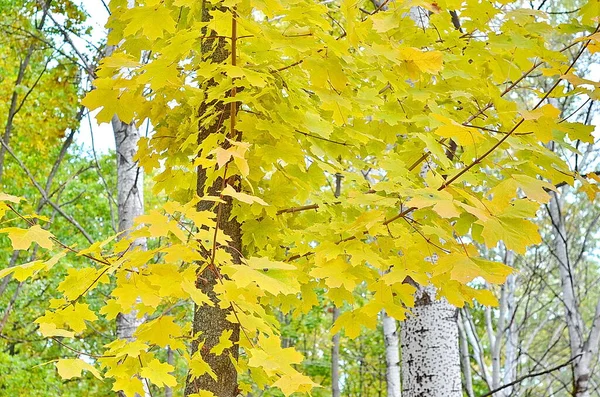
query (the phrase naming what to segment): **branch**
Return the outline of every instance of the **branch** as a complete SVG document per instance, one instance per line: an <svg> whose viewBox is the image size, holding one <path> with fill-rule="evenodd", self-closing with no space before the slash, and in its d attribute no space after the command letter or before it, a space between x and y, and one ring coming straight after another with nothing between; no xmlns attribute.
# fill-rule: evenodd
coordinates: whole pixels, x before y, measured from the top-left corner
<svg viewBox="0 0 600 397"><path fill-rule="evenodd" d="M443 190L471 169L482 161L493 152L513 134L516 130L526 119L521 118L506 135L505 135L487 151L456 174L456 175L445 182L438 188L438 191ZM587 40L575 57L567 69L563 74L567 74L574 66L588 46L592 40ZM537 109L549 96L560 83L562 80L559 78L531 110ZM598 25L594 32L599 32L600 25Z"/></svg>
<svg viewBox="0 0 600 397"><path fill-rule="evenodd" d="M80 224L73 218L68 214L63 211L62 208L55 203L51 200L49 198L45 191L42 187L35 179L33 175L26 166L16 155L12 149L5 143L3 139L0 139L0 145L13 157L20 167L26 174L32 183L42 196L42 198L64 218L72 224L86 239L91 245L94 241L92 238Z"/></svg>
<svg viewBox="0 0 600 397"><path fill-rule="evenodd" d="M580 354L575 356L566 362L555 367L539 372L522 376L514 381L506 384L500 387L490 391L482 395L477 397L488 397L493 395L499 391L512 386L521 382L524 380L535 377L551 373L567 366L577 359L582 355Z"/></svg>

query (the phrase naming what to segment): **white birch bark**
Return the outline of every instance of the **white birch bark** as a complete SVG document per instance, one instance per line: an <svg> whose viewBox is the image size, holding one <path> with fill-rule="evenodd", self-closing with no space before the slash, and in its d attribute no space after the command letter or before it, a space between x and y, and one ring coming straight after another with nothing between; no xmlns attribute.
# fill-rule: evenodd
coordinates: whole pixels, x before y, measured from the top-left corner
<svg viewBox="0 0 600 397"><path fill-rule="evenodd" d="M332 381L332 397L341 397L340 382L339 362L340 344L340 335L338 331L332 338L332 350L331 357L332 373L331 377ZM334 305L332 315L332 321L334 324L339 316L339 308Z"/></svg>
<svg viewBox="0 0 600 397"><path fill-rule="evenodd" d="M473 387L471 366L470 362L469 345L461 312L459 310L459 319L457 323L459 331L459 338L460 358L462 374L463 374L464 386L467 397L474 397L474 392Z"/></svg>
<svg viewBox="0 0 600 397"><path fill-rule="evenodd" d="M134 159L139 139L139 132L133 123L128 124L123 122L115 115L112 120L112 125L116 144L117 178L118 232L125 232L121 238L127 236L127 231L134 227L134 219L144 213L143 183L143 171ZM117 337L121 339L133 340L135 331L145 321L145 317L139 317L136 309L128 313L119 313L116 320L116 329ZM135 240L130 249L146 249L146 241L143 237ZM144 383L145 397L152 397L145 382ZM119 392L120 397L125 395Z"/></svg>
<svg viewBox="0 0 600 397"><path fill-rule="evenodd" d="M134 225L135 218L144 214L143 177L143 170L134 159L140 137L139 132L134 123L124 123L115 114L111 121L115 142L116 151L117 175L118 232L124 232L121 238L126 237ZM144 322L144 318L138 318L137 311L133 310L129 313L120 313L116 320L118 338L132 340L135 332L140 325ZM135 239L130 249L146 249L146 238ZM107 46L105 56L110 56L115 51L115 46ZM128 0L127 4L130 9L135 6L135 0Z"/></svg>
<svg viewBox="0 0 600 397"><path fill-rule="evenodd" d="M431 287L418 287L415 297L415 306L402 325L401 330L402 364L402 394L406 397L462 397L461 375L457 318L458 314L457 308L450 304L445 299L437 300L435 288Z"/></svg>
<svg viewBox="0 0 600 397"><path fill-rule="evenodd" d="M387 397L400 397L401 395L400 357L399 352L399 338L396 319L388 316L384 309L382 312L382 318L384 338L386 357L386 371L387 393Z"/></svg>
<svg viewBox="0 0 600 397"><path fill-rule="evenodd" d="M133 227L135 218L144 213L143 185L143 172L133 158L136 152L139 139L139 132L133 124L122 123L115 115L112 120L113 129L116 145L117 167L117 176L118 232L125 232ZM143 321L143 318L137 318L137 313L133 310L131 313L121 314L117 317L117 336L122 339L132 339L135 331ZM146 239L137 239L131 249L137 247L146 248Z"/></svg>
<svg viewBox="0 0 600 397"><path fill-rule="evenodd" d="M516 275L512 274L508 276L505 286L507 293L506 306L507 304L507 319L509 322L505 330L506 337L505 346L503 372L502 385L509 384L517 379L517 369L519 350L519 338L515 312L516 310ZM508 397L512 395L513 391L513 387L509 387L503 390L503 396ZM514 260L507 260L506 263L511 266ZM510 253L511 257L514 257L514 254Z"/></svg>

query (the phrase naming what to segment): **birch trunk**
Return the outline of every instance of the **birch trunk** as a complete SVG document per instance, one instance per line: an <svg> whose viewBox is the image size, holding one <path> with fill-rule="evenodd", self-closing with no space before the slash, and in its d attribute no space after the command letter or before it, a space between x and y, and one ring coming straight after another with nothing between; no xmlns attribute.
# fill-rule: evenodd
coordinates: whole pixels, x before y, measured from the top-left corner
<svg viewBox="0 0 600 397"><path fill-rule="evenodd" d="M386 357L386 371L387 393L387 397L401 397L400 359L399 352L399 338L396 319L388 316L384 309L382 312L382 318L384 338Z"/></svg>
<svg viewBox="0 0 600 397"><path fill-rule="evenodd" d="M516 275L512 274L508 276L505 286L507 293L507 320L511 322L506 326L506 340L505 345L503 373L503 385L509 384L517 379L517 370L519 351L519 336L515 313L517 307L515 294L516 292ZM509 387L503 390L502 396L508 397L513 394L513 387ZM510 257L505 263L511 266L514 262L514 255L511 251Z"/></svg>
<svg viewBox="0 0 600 397"><path fill-rule="evenodd" d="M467 397L474 397L474 393L472 379L472 374L470 362L469 348L469 344L467 338L467 334L464 328L464 323L461 312L459 310L459 319L457 323L459 331L459 342L460 354L461 368L464 380L465 390Z"/></svg>
<svg viewBox="0 0 600 397"><path fill-rule="evenodd" d="M139 133L135 125L124 123L115 115L112 120L112 125L116 144L117 168L117 193L118 215L118 232L125 232L133 227L135 218L144 213L143 183L143 172L134 159L139 139ZM132 339L135 331L144 320L143 318L137 318L137 312L133 311L129 313L122 313L117 316L117 336L122 339ZM136 239L132 248L139 247L146 249L146 239Z"/></svg>
<svg viewBox="0 0 600 397"><path fill-rule="evenodd" d="M117 195L118 217L118 232L124 232L120 238L128 237L128 231L133 228L135 218L144 214L143 175L143 170L134 159L137 150L140 134L134 123L124 123L115 114L111 121L115 142L117 169ZM145 320L144 316L139 318L136 309L128 313L118 313L116 320L116 328L117 338L133 341L135 332ZM138 238L133 243L130 250L137 249L147 250L146 238ZM105 51L105 56L110 56L115 51L115 46L108 46ZM134 7L136 3L132 0L127 0L128 8ZM146 384L144 384L145 396L151 396ZM119 392L120 397L125 395ZM137 303L141 302L138 297Z"/></svg>
<svg viewBox="0 0 600 397"><path fill-rule="evenodd" d="M415 306L402 325L401 330L402 364L402 392L405 397L462 397L461 374L457 324L458 312L457 308L442 299L437 301L435 287L418 287L415 296Z"/></svg>
<svg viewBox="0 0 600 397"><path fill-rule="evenodd" d="M143 172L134 159L139 139L139 132L133 123L129 124L123 122L115 115L112 120L112 125L116 144L117 178L118 232L125 232L121 237L127 237L127 231L133 229L135 217L144 214L143 180ZM116 328L117 338L133 341L135 332L144 321L145 317L138 317L137 309L127 313L118 313L116 320ZM146 249L146 239L140 238L134 241L130 249ZM144 397L152 397L145 383L144 384ZM119 392L119 396L125 396L123 392Z"/></svg>
<svg viewBox="0 0 600 397"><path fill-rule="evenodd" d="M590 391L589 381L591 374L591 367L592 361L598 351L598 342L600 330L600 301L598 303L592 325L588 335L585 335L585 327L575 289L576 283L576 275L568 254L568 237L565 222L565 218L557 192L552 192L548 208L553 227L554 237L554 253L558 263L566 325L568 330L571 355L573 359L573 385L572 396L577 397L590 397Z"/></svg>
<svg viewBox="0 0 600 397"><path fill-rule="evenodd" d="M339 364L340 342L340 335L338 331L332 338L332 351L331 355L332 373L331 377L332 381L332 397L341 397L340 384ZM339 316L339 309L334 305L332 316L333 324Z"/></svg>

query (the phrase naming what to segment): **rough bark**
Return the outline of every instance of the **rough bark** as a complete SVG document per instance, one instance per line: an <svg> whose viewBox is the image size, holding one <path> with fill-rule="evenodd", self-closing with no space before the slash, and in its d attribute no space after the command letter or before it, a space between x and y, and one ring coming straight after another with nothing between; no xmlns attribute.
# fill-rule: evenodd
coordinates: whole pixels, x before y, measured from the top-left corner
<svg viewBox="0 0 600 397"><path fill-rule="evenodd" d="M230 358L230 354L237 360L239 351L237 345L240 333L240 325L226 320L232 308L220 308L214 288L219 281L219 263L213 263L209 252L205 259L209 265L198 275L197 287L211 299L213 306L204 305L195 307L193 327L194 339L192 346L192 353L198 352L199 343L204 343L199 354L217 375L216 381L206 373L195 379L188 378L185 395L196 393L201 390L209 391L218 397L233 397L238 395L237 372ZM198 211L211 211L215 212L218 228L231 238L229 251L235 264L241 263L239 254L242 250L242 240L241 227L236 218L231 217L233 205L231 197L223 196L224 203L216 205L211 201L200 201L197 207ZM239 177L230 177L225 180L219 176L211 185L207 184L208 177L207 170L199 167L197 173L197 193L199 197L209 196L219 196L223 188L228 185L239 191L240 185ZM210 39L203 42L202 52L210 56L212 63L223 63L229 56L224 39ZM208 353L218 342L221 335L228 330L232 331L231 341L235 345L218 356ZM222 124L216 123L209 126L199 125L198 141L199 145L211 134L219 133L222 129ZM222 114L221 120L231 119L233 106L218 103L211 109ZM204 21L209 21L208 3L203 0L202 5ZM199 110L200 119L209 107L210 103L203 103Z"/></svg>
<svg viewBox="0 0 600 397"><path fill-rule="evenodd" d="M399 338L396 319L388 316L384 309L382 312L382 319L384 338L386 357L386 371L387 393L387 397L400 397L401 395L400 357L399 352Z"/></svg>
<svg viewBox="0 0 600 397"><path fill-rule="evenodd" d="M457 321L458 313L457 308L442 299L437 301L434 287L418 287L415 297L415 306L401 327L402 367L402 394L406 397L461 397L462 393Z"/></svg>
<svg viewBox="0 0 600 397"><path fill-rule="evenodd" d="M340 346L340 334L336 333L332 338L332 350L331 357L332 373L331 377L332 387L332 397L341 397L340 384L339 360ZM332 321L334 324L339 316L339 309L334 305L332 315Z"/></svg>

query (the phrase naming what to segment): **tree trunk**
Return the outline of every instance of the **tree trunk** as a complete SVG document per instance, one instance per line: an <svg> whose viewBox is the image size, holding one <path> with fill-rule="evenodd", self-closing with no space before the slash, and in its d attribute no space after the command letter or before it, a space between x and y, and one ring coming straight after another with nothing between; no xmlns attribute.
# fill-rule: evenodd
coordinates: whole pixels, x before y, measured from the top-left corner
<svg viewBox="0 0 600 397"><path fill-rule="evenodd" d="M128 230L133 229L135 218L144 214L143 170L134 159L138 146L140 134L134 122L126 123L120 120L115 114L111 121L115 142L117 169L117 195L118 217L118 232L124 232L120 238L128 237ZM134 334L140 325L145 321L144 317L138 318L137 309L127 313L118 313L116 320L116 332L119 339L134 340ZM138 249L147 250L147 242L145 238L138 238L133 243L129 250ZM109 56L115 51L115 46L106 46L105 56ZM151 396L146 383L144 383L145 397ZM132 0L127 0L128 7L132 8L136 3ZM123 392L119 392L119 396L124 396ZM142 302L138 297L136 303Z"/></svg>
<svg viewBox="0 0 600 397"><path fill-rule="evenodd" d="M591 373L591 357L588 347L593 347L597 352L597 346L589 346L589 340L584 340L584 323L580 311L575 289L576 283L574 270L568 254L568 239L564 214L561 208L558 193L552 192L548 208L553 227L554 237L554 253L558 263L562 294L562 300L565 312L565 316L569 337L571 356L574 360L573 365L573 385L572 396L577 397L590 397L589 380Z"/></svg>
<svg viewBox="0 0 600 397"><path fill-rule="evenodd" d="M123 122L115 115L112 120L112 125L116 144L117 180L118 232L126 232L121 237L127 237L127 231L133 227L135 218L144 213L143 181L143 172L134 159L139 139L139 132L133 123L129 124ZM118 313L116 320L116 326L117 338L133 341L135 332L145 320L144 316L139 319L136 309L128 313ZM144 251L146 247L146 239L140 238L134 241L130 250L139 247ZM147 389L144 396L151 396ZM125 396L120 391L119 396Z"/></svg>
<svg viewBox="0 0 600 397"><path fill-rule="evenodd" d="M386 357L386 371L387 393L387 397L401 397L400 359L399 352L399 338L396 319L388 316L384 309L382 312L382 318L384 338Z"/></svg>
<svg viewBox="0 0 600 397"><path fill-rule="evenodd" d="M230 357L238 358L238 344L241 326L237 323L232 323L226 319L232 308L221 308L214 287L219 281L219 263L213 263L214 255L205 257L208 266L198 275L197 287L211 299L213 306L204 305L195 307L193 327L194 338L192 344L192 354L197 352L201 342L203 347L199 352L202 358L218 376L216 381L207 373L195 379L188 378L185 392L185 396L207 390L218 397L234 397L238 395L237 371ZM216 216L217 228L230 238L229 249L234 264L241 264L242 241L241 226L235 218L231 218L233 202L231 197L223 196L224 203L216 204L212 201L200 201L197 207L198 211L213 211ZM228 185L240 190L240 178L236 175L225 180L218 176L211 185L207 185L207 170L199 167L197 173L197 193L200 198L207 196L220 196L222 189ZM204 40L201 51L206 54L210 53L211 61L215 63L223 63L229 56L224 39L220 38ZM219 339L225 331L231 331L232 348L225 350L219 357L208 352L219 343ZM208 126L203 126L200 121L198 139L199 146L209 135L221 132L223 124L218 123ZM219 103L215 108L217 112L222 112L222 121L235 117L236 105ZM202 0L203 20L209 21L208 3ZM199 110L200 120L208 107L208 103L203 103ZM230 131L230 139L241 139L240 135L234 136L236 131ZM235 65L235 53L231 61ZM231 42L235 44L235 33ZM227 147L226 141L222 146ZM234 29L236 22L232 22Z"/></svg>
<svg viewBox="0 0 600 397"><path fill-rule="evenodd" d="M415 306L401 327L402 367L403 392L404 397L462 397L457 318L458 314L457 308L443 300L436 300L436 292L434 287L428 287L424 288L419 286L415 296Z"/></svg>
<svg viewBox="0 0 600 397"><path fill-rule="evenodd" d="M340 342L340 335L338 331L332 338L332 350L331 357L332 373L331 377L332 387L332 397L341 397L340 384L339 364ZM334 324L339 316L339 309L334 305L332 315L332 321Z"/></svg>
<svg viewBox="0 0 600 397"><path fill-rule="evenodd" d="M507 292L506 305L507 303L507 320L511 322L506 326L505 334L506 332L505 353L503 371L503 385L509 384L517 379L517 369L519 353L519 338L515 312L517 307L515 295L516 291L516 283L517 277L515 273L508 276L504 287ZM514 263L514 255L511 251L505 263L511 267ZM508 397L512 395L513 391L513 387L509 387L503 390L503 396Z"/></svg>
<svg viewBox="0 0 600 397"><path fill-rule="evenodd" d="M461 368L463 376L464 381L465 391L468 397L474 397L474 392L473 387L471 366L470 362L469 345L467 338L467 334L464 328L464 322L462 318L461 312L459 310L459 319L457 323L459 331L459 340L460 356Z"/></svg>

